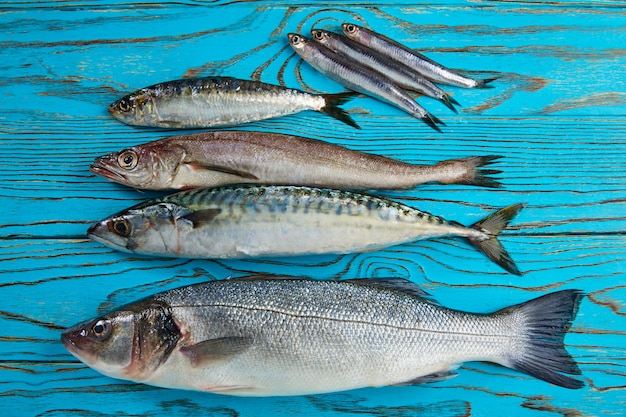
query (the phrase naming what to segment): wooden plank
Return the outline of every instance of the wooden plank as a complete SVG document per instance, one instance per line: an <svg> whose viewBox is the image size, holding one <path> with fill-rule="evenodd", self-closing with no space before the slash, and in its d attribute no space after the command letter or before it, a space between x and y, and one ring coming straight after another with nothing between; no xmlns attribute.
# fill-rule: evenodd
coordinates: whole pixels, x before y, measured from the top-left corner
<svg viewBox="0 0 626 417"><path fill-rule="evenodd" d="M625 403L625 252L626 153L623 76L626 2L432 0L427 3L399 0L392 3L368 2L199 2L151 3L120 1L101 3L9 1L0 6L0 171L0 344L0 401L8 415L137 415L409 415L442 416L502 414L513 416L566 415L620 415ZM252 124L239 128L303 135L420 164L484 153L504 156L494 168L501 169L502 190L428 185L408 191L377 192L469 225L499 207L523 200L528 205L501 238L525 274L521 277L510 276L460 240L444 239L408 244L366 254L224 261L151 258L115 252L85 238L86 227L97 220L159 193L138 193L89 174L88 167L95 156L179 132L136 128L120 124L108 115L105 106L129 91L157 82L194 75L223 75L255 79L319 92L342 91L342 87L320 75L294 56L286 41L287 32L308 32L313 26L336 30L342 21L360 21L452 67L480 77L499 76L492 89L474 90L447 88L464 107L457 116L434 100L418 100L448 124L441 135L392 107L367 98L356 98L345 106L364 129L356 130L313 112ZM565 343L582 368L586 388L573 392L491 364L464 364L457 378L431 385L360 390L324 395L284 398L239 398L162 389L105 378L74 359L58 341L60 329L156 291L196 282L261 272L331 279L362 277L405 277L421 285L445 306L484 313L562 288L579 288L588 293Z"/></svg>

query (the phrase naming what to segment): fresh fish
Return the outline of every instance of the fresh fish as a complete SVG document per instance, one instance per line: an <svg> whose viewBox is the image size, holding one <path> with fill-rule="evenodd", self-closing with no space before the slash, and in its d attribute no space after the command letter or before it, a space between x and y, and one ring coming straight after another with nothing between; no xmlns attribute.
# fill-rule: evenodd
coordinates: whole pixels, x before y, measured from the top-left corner
<svg viewBox="0 0 626 417"><path fill-rule="evenodd" d="M486 88L490 86L486 85L496 78L477 80L462 75L450 69L445 67L421 54L416 52L397 42L385 36L363 27L350 23L343 23L342 27L344 34L351 39L398 62L403 64L434 82L469 88Z"/></svg>
<svg viewBox="0 0 626 417"><path fill-rule="evenodd" d="M383 73L399 86L439 100L450 109L457 113L454 105L460 105L457 101L440 88L427 79L406 66L383 55L348 38L329 31L321 30L311 30L313 40L320 43L334 51L364 65Z"/></svg>
<svg viewBox="0 0 626 417"><path fill-rule="evenodd" d="M97 158L89 170L112 181L140 189L160 190L211 187L244 182L280 185L310 185L333 188L401 189L432 181L447 184L466 184L500 188L500 183L488 176L501 171L478 169L494 162L499 156L478 156L461 159L446 160L431 166L410 164L380 156L363 153L321 141L295 136L273 133L246 131L215 131L190 135L176 136L139 145Z"/></svg>
<svg viewBox="0 0 626 417"><path fill-rule="evenodd" d="M114 102L108 108L110 114L121 122L131 125L173 128L197 128L233 125L267 119L296 113L306 110L312 110L327 114L355 128L359 128L355 121L339 106L355 94L350 92L346 93L317 95L275 85L227 77L207 77L177 80L157 84L141 89Z"/></svg>
<svg viewBox="0 0 626 417"><path fill-rule="evenodd" d="M501 267L514 274L521 274L508 254L497 239L497 235L522 208L523 204L516 204L502 209L469 227L464 226L387 199L347 191L291 186L236 185L210 189L194 189L141 203L92 225L87 232L89 237L117 250L136 253L191 258L235 258L300 255L330 253L341 254L373 250L416 240L446 236L463 237Z"/></svg>
<svg viewBox="0 0 626 417"><path fill-rule="evenodd" d="M420 119L437 131L442 132L437 124L444 124L440 119L432 115L412 99L411 96L385 75L373 69L357 64L329 49L298 34L290 33L288 36L290 44L299 55L321 73L350 89L371 96L389 103Z"/></svg>
<svg viewBox="0 0 626 417"><path fill-rule="evenodd" d="M389 385L402 385L441 381L456 376L455 369L465 361L487 361L521 371L558 386L573 389L581 388L585 383L570 376L581 373L575 361L564 348L563 339L575 316L583 295L579 290L562 290L488 314L469 313L440 306L424 297L424 292L412 282L400 279L363 279L339 281L322 281L284 277L253 276L197 284L162 292L122 307L106 315L78 324L62 333L61 342L75 357L107 376L168 388L186 389L241 396L303 395Z"/></svg>

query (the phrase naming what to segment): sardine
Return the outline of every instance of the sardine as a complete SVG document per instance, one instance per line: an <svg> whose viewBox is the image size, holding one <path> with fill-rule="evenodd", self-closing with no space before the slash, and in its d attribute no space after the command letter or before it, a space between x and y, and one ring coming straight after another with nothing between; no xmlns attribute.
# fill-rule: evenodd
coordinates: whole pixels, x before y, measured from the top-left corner
<svg viewBox="0 0 626 417"><path fill-rule="evenodd" d="M363 27L350 23L344 23L342 26L343 31L347 37L398 62L403 64L420 74L434 82L469 88L488 88L488 84L496 78L477 80L462 75L391 39L383 35Z"/></svg>
<svg viewBox="0 0 626 417"><path fill-rule="evenodd" d="M313 40L320 43L336 52L364 65L383 73L399 86L403 88L408 89L438 100L455 112L457 111L454 105L460 105L457 101L440 88L424 77L403 64L391 59L387 56L381 54L347 37L329 31L313 29L311 32Z"/></svg>
<svg viewBox="0 0 626 417"><path fill-rule="evenodd" d="M294 50L307 62L323 74L350 89L392 104L413 116L420 119L437 131L442 132L437 124L445 124L413 100L409 94L393 82L390 78L378 71L355 63L324 46L310 40L300 34L288 33L289 41Z"/></svg>
<svg viewBox="0 0 626 417"><path fill-rule="evenodd" d="M464 226L387 199L353 192L307 187L284 186L237 185L217 188L190 190L143 202L92 225L87 232L90 238L118 250L135 253L190 258L236 258L322 254L326 253L341 254L373 250L416 240L446 236L463 237L501 267L514 274L521 274L509 255L497 239L497 235L522 208L522 204L511 205L498 211L469 227Z"/></svg>
<svg viewBox="0 0 626 417"><path fill-rule="evenodd" d="M108 109L110 114L120 121L130 125L172 128L197 128L234 125L267 119L292 114L307 110L314 110L331 116L355 128L359 128L355 121L339 106L355 94L351 92L318 95L270 84L227 77L206 77L177 80L156 84L139 90L120 99L111 104Z"/></svg>
<svg viewBox="0 0 626 417"><path fill-rule="evenodd" d="M583 382L570 376L582 373L564 346L563 339L575 317L583 294L578 290L562 290L488 314L469 313L440 306L424 296L424 292L412 282L400 279L364 279L337 281L322 281L284 277L251 276L196 284L162 292L122 307L106 315L75 325L62 333L61 342L78 359L107 376L163 387L241 396L275 396L315 394L360 388L435 382L454 377L461 363L471 361L493 362L565 388L576 389L583 387Z"/></svg>
<svg viewBox="0 0 626 417"><path fill-rule="evenodd" d="M384 157L360 152L317 140L283 134L247 131L215 131L190 135L174 136L136 146L96 158L89 170L112 181L140 189L154 190L211 187L245 182L281 185L309 185L321 187L348 189L400 189L431 181L447 184L467 184L498 188L501 184L487 175L501 172L479 168L494 162L499 156L478 156L461 159L446 160L431 166L410 164Z"/></svg>

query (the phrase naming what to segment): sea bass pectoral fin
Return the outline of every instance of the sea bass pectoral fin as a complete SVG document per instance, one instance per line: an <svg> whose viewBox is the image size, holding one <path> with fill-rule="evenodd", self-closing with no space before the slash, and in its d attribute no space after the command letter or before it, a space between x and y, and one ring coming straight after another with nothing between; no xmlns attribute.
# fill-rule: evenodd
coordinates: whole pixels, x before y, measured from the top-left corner
<svg viewBox="0 0 626 417"><path fill-rule="evenodd" d="M580 375L581 371L575 361L566 350L563 341L566 333L575 317L584 294L579 290L564 290L545 295L517 305L503 309L494 314L504 314L511 315L515 323L522 326L521 331L524 335L525 345L509 353L508 361L504 365L531 375L542 380L570 389L578 389L584 386L584 382L566 375Z"/></svg>
<svg viewBox="0 0 626 417"><path fill-rule="evenodd" d="M200 367L214 361L222 361L227 360L245 351L251 344L250 338L242 337L224 337L204 341L193 345L181 347L179 351L189 359L193 367Z"/></svg>
<svg viewBox="0 0 626 417"><path fill-rule="evenodd" d="M192 228L197 228L214 220L222 211L221 209L217 208L208 208L210 209L199 210L189 213L178 218L177 220L183 220L191 223Z"/></svg>
<svg viewBox="0 0 626 417"><path fill-rule="evenodd" d="M510 273L517 275L521 275L521 273L508 253L496 237L518 213L525 206L521 202L501 209L469 227L482 232L488 235L488 238L482 239L470 237L469 242L494 262Z"/></svg>

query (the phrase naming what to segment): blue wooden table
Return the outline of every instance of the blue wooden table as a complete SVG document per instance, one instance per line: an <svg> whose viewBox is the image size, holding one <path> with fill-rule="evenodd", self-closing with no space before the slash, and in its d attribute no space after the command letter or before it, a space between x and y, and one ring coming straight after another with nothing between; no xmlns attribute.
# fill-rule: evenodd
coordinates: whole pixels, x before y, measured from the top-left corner
<svg viewBox="0 0 626 417"><path fill-rule="evenodd" d="M398 1L388 5L366 2L204 2L6 2L0 4L0 281L0 403L3 415L233 415L528 416L624 416L626 403L626 152L625 81L626 3L615 1ZM363 129L359 131L312 111L239 128L307 136L416 163L483 154L500 155L502 189L428 185L384 195L469 225L496 208L520 201L528 204L501 238L524 274L520 277L507 274L463 242L452 239L425 241L362 254L234 261L206 261L142 257L116 252L86 238L86 228L97 220L152 196L108 182L90 173L88 167L96 156L176 133L123 125L107 115L106 105L128 92L158 82L197 75L225 75L323 92L344 90L295 57L286 40L287 32L308 33L313 26L336 30L343 21L359 22L396 39L453 68L459 68L476 77L498 77L492 89L474 90L447 88L464 107L457 116L436 101L423 98L419 101L447 124L440 135L399 110L368 98L355 98L346 107ZM325 395L276 398L241 398L157 388L104 377L75 360L58 341L62 328L153 292L205 280L262 272L288 274L326 279L391 276L409 278L430 292L444 306L485 313L559 289L578 288L588 293L565 343L581 367L586 385L582 390L566 390L492 364L466 363L453 380L427 385L364 389Z"/></svg>

